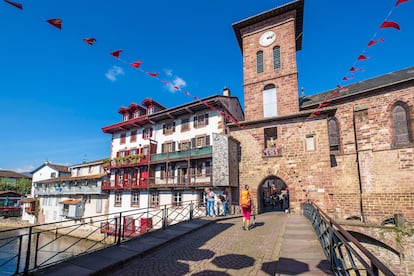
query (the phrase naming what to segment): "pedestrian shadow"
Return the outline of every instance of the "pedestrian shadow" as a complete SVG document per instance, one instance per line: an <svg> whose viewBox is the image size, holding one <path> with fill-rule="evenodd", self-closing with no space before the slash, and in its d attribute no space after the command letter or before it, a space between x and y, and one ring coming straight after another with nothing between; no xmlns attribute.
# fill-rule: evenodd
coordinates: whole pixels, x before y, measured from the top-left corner
<svg viewBox="0 0 414 276"><path fill-rule="evenodd" d="M212 276L210 275L219 276L230 276L231 274L226 273L226 272L210 270L206 270L199 272L198 272L190 275L193 276L203 276L208 275Z"/></svg>
<svg viewBox="0 0 414 276"><path fill-rule="evenodd" d="M221 268L234 269L240 269L248 267L253 266L255 262L255 259L251 257L245 255L235 254L227 254L225 255L219 256L215 258L212 262L212 263Z"/></svg>

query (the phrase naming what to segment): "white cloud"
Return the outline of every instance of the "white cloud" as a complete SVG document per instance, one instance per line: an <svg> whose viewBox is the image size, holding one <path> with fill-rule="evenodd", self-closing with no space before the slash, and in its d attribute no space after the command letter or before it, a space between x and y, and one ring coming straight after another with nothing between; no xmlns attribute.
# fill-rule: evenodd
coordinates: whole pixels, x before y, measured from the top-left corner
<svg viewBox="0 0 414 276"><path fill-rule="evenodd" d="M175 77L175 78L172 82L168 83L168 90L171 92L177 92L177 88L181 89L186 86L186 84L185 80L179 77Z"/></svg>
<svg viewBox="0 0 414 276"><path fill-rule="evenodd" d="M115 82L116 81L118 76L120 75L124 75L124 71L121 67L117 66L112 66L107 72L105 75L107 78L113 82Z"/></svg>

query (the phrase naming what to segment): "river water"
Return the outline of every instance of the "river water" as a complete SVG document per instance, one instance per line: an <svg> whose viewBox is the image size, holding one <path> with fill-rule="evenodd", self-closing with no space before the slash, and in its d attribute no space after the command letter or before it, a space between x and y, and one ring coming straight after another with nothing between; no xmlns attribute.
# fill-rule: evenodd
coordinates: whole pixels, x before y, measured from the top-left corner
<svg viewBox="0 0 414 276"><path fill-rule="evenodd" d="M65 258L71 257L87 251L98 249L104 246L102 243L68 236L56 235L50 232L41 232L40 234L32 235L31 241L29 269L57 262ZM12 275L16 273L17 266L19 266L18 272L23 272L25 267L28 241L27 228L12 231L0 228L0 275ZM19 256L19 246L21 249L20 259ZM36 249L36 242L37 244L38 251Z"/></svg>

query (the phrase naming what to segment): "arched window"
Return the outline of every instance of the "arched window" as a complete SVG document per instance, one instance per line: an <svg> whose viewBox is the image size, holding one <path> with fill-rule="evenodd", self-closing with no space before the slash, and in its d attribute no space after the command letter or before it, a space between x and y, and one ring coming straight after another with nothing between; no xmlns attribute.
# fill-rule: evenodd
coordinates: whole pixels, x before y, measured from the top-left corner
<svg viewBox="0 0 414 276"><path fill-rule="evenodd" d="M332 151L339 150L339 129L337 120L334 118L332 118L328 120L328 128L329 142L330 150Z"/></svg>
<svg viewBox="0 0 414 276"><path fill-rule="evenodd" d="M276 89L275 85L271 84L269 84L264 87L263 94L263 116L266 117L270 117L277 116L277 98Z"/></svg>
<svg viewBox="0 0 414 276"><path fill-rule="evenodd" d="M258 51L256 54L256 65L257 73L262 73L264 70L264 60L263 51Z"/></svg>
<svg viewBox="0 0 414 276"><path fill-rule="evenodd" d="M278 69L281 68L281 61L280 50L280 46L277 46L273 48L273 65L274 69Z"/></svg>
<svg viewBox="0 0 414 276"><path fill-rule="evenodd" d="M401 103L396 103L392 110L392 125L394 137L393 136L394 143L395 145L399 145L406 144L411 142L411 139L409 131L409 122L408 109L405 104Z"/></svg>

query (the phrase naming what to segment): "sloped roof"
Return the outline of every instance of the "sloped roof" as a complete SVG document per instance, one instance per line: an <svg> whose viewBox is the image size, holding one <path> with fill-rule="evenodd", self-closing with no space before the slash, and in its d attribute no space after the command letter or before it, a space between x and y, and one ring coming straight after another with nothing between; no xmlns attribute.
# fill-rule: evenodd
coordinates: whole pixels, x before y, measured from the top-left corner
<svg viewBox="0 0 414 276"><path fill-rule="evenodd" d="M343 92L341 92L342 96L334 98L337 100L356 95L365 93L386 87L387 87L405 82L414 80L414 67L410 67L408 68L386 74L373 78L345 86L344 87ZM305 99L302 99L303 103L301 107L302 109L306 109L313 108L320 103L327 99L329 95L334 89L332 90L310 96L305 97Z"/></svg>
<svg viewBox="0 0 414 276"><path fill-rule="evenodd" d="M55 183L69 181L85 180L92 179L98 179L103 177L107 175L107 174L103 173L105 174L101 174L82 176L66 176L48 179L36 182L39 183Z"/></svg>
<svg viewBox="0 0 414 276"><path fill-rule="evenodd" d="M67 200L63 200L60 202L58 203L70 205L75 205L81 202L81 200L79 199L65 199Z"/></svg>
<svg viewBox="0 0 414 276"><path fill-rule="evenodd" d="M32 174L44 167L47 166L54 169L59 172L67 173L71 172L69 170L69 166L53 164L47 161L48 162L46 162L31 172Z"/></svg>
<svg viewBox="0 0 414 276"><path fill-rule="evenodd" d="M7 170L0 170L0 177L15 178L23 178L30 179L32 178L28 176L23 174L18 173L13 171Z"/></svg>

